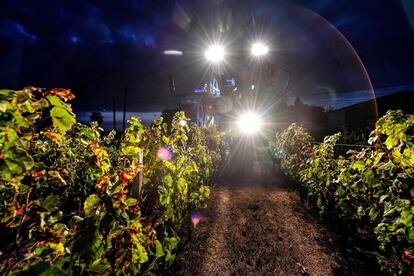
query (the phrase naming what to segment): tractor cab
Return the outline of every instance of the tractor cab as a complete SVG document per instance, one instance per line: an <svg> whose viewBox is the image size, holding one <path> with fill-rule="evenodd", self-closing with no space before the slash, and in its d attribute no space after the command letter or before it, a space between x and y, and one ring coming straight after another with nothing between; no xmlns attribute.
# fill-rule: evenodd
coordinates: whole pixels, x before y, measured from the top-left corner
<svg viewBox="0 0 414 276"><path fill-rule="evenodd" d="M196 110L193 114L196 115L194 119L199 125L207 127L214 123L218 125L220 129L228 129L230 123L238 113L248 110L267 110L271 109L271 105L286 92L286 88L290 79L290 72L274 65L268 62L261 62L259 63L250 63L238 66L243 70L227 70L226 72L212 73L206 80L202 81L194 88L191 102Z"/></svg>

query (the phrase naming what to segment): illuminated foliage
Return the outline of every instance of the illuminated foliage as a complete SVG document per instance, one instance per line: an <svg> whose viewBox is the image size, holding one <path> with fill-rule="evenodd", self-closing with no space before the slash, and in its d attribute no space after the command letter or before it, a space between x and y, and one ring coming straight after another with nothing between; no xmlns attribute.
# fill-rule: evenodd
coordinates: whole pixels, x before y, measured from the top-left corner
<svg viewBox="0 0 414 276"><path fill-rule="evenodd" d="M0 90L0 220L0 231L3 237L0 242L0 270L2 274L26 273L31 274L133 274L154 272L166 267L174 261L175 251L180 240L179 233L190 210L203 207L203 200L209 196L208 182L220 161L220 150L221 138L215 130L201 129L195 125L183 126L178 121L186 119L184 113L180 112L175 115L172 125L167 129L161 118L155 121L150 128L144 127L137 118L133 118L119 140L115 139L115 131L101 138L101 129L95 124L87 126L78 123L67 101L75 97L68 89L57 89L47 90L29 87L20 91ZM175 155L171 160L160 160L155 153L161 146L168 146ZM139 171L144 171L144 185L142 194L138 195L137 182ZM144 166L139 161L140 148L144 150ZM53 126L44 128L42 124L48 120L49 115Z"/></svg>
<svg viewBox="0 0 414 276"><path fill-rule="evenodd" d="M318 208L320 214L329 219L336 218L342 221L348 227L348 231L375 240L378 246L377 252L369 252L375 255L382 269L389 272L401 274L408 273L414 273L414 229L413 225L414 205L414 188L413 184L414 172L414 115L405 115L400 111L389 111L386 115L379 119L368 140L369 146L359 151L351 150L346 158L342 156L336 157L335 150L335 145L341 134L326 137L323 143L312 145L310 135L302 128L292 125L286 130L276 135L273 148L274 157L282 160L282 168L285 173L298 181L305 194L307 201Z"/></svg>

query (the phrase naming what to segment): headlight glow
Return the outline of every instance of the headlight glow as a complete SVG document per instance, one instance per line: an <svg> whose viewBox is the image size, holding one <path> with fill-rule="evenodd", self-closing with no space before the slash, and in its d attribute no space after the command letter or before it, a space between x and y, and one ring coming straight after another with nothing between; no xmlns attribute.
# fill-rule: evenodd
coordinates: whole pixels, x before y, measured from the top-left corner
<svg viewBox="0 0 414 276"><path fill-rule="evenodd" d="M269 50L267 46L264 44L260 42L257 42L253 44L251 50L251 54L254 56L262 56L267 54Z"/></svg>
<svg viewBox="0 0 414 276"><path fill-rule="evenodd" d="M222 61L223 61L225 54L224 48L220 45L217 44L213 45L210 48L209 47L205 53L205 58L209 61L214 63L218 63Z"/></svg>
<svg viewBox="0 0 414 276"><path fill-rule="evenodd" d="M261 128L263 123L262 120L259 115L256 114L252 112L247 112L249 113L242 114L237 122L237 125L240 131L246 134L253 134L258 132Z"/></svg>

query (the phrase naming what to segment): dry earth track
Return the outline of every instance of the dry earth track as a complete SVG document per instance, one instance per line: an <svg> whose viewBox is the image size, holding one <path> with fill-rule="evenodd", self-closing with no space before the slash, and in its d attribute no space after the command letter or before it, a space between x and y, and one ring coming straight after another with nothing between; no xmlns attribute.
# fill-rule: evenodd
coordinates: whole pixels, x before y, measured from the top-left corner
<svg viewBox="0 0 414 276"><path fill-rule="evenodd" d="M191 275L360 275L362 270L355 262L343 257L336 246L336 236L317 221L302 207L298 192L292 189L284 182L280 176L274 173L269 162L264 159L260 160L256 159L249 164L238 164L239 168L235 169L235 163L224 170L219 178L220 182L212 190L212 194L207 209L203 211L204 219L191 233L191 240L182 248L182 252L178 255L174 274ZM238 163L244 159L238 158Z"/></svg>

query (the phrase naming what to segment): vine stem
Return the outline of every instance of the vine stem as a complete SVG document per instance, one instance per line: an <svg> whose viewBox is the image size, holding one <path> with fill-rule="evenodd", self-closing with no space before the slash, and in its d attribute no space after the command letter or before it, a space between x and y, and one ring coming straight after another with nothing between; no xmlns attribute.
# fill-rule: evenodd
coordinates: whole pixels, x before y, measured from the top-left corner
<svg viewBox="0 0 414 276"><path fill-rule="evenodd" d="M31 189L29 188L26 194L26 205L24 211L24 215L23 215L21 220L20 223L16 236L16 245L20 244L19 243L18 241L20 234L21 228L23 224L24 223L27 216L27 214L29 210L28 205L29 207L29 201L30 197Z"/></svg>
<svg viewBox="0 0 414 276"><path fill-rule="evenodd" d="M18 241L20 234L20 233L23 223L24 223L27 216L27 214L29 210L29 205L31 189L33 183L33 179L31 177L30 180L28 187L29 187L26 194L26 203L24 211L24 215L22 217L16 236L16 245L20 244L19 243ZM35 147L33 139L34 136L35 138L36 132L36 127L34 126L32 126L31 131L32 137L30 141L29 150L31 152L33 152L34 147Z"/></svg>

